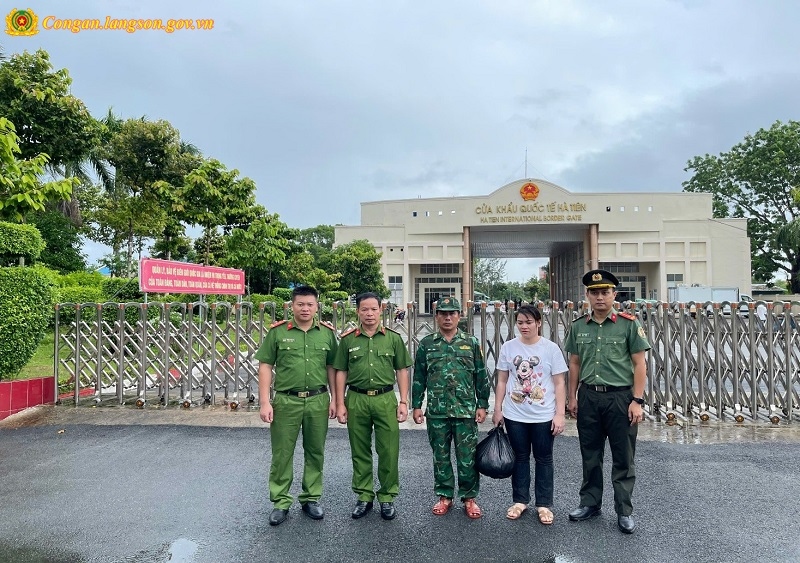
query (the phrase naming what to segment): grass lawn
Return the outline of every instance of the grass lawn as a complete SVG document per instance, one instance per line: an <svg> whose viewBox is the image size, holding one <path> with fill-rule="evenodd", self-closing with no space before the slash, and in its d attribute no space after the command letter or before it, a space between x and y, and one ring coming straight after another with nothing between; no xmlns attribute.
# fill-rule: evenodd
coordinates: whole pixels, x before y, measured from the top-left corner
<svg viewBox="0 0 800 563"><path fill-rule="evenodd" d="M9 378L15 380L29 379L52 376L54 372L53 366L54 352L54 332L47 332L44 336L37 349L34 355L18 374ZM65 356L67 351L64 351Z"/></svg>

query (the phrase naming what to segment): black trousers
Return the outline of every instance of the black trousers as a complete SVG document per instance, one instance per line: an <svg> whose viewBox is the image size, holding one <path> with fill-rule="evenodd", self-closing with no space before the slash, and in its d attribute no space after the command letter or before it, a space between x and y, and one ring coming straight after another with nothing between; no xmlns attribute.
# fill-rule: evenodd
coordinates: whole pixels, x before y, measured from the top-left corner
<svg viewBox="0 0 800 563"><path fill-rule="evenodd" d="M603 493L603 460L606 440L608 440L612 457L611 481L613 486L615 511L620 515L631 515L633 510L631 499L635 481L635 450L638 425L631 426L628 416L628 408L632 399L632 390L600 392L581 386L578 391L578 403L577 426L582 457L583 479L580 491L580 505L585 506L601 506Z"/></svg>

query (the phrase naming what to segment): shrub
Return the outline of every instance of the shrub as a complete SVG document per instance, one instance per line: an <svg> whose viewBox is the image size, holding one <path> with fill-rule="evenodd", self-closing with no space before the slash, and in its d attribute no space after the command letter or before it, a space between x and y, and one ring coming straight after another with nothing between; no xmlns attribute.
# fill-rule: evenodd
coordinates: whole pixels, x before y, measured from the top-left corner
<svg viewBox="0 0 800 563"><path fill-rule="evenodd" d="M251 302L253 306L254 314L258 312L261 304L264 303L265 314L270 315L272 314L273 309L270 304L274 304L276 314L280 313L282 317L282 311L283 303L279 303L276 297L271 295L257 294L251 294L245 298L245 300Z"/></svg>
<svg viewBox="0 0 800 563"><path fill-rule="evenodd" d="M48 279L52 286L57 288L62 285L62 275L58 271L51 268L45 265L41 264L36 264L29 267L39 273Z"/></svg>
<svg viewBox="0 0 800 563"><path fill-rule="evenodd" d="M53 285L45 275L32 268L0 267L0 378L17 373L33 356L47 326L55 299Z"/></svg>
<svg viewBox="0 0 800 563"><path fill-rule="evenodd" d="M58 303L72 303L79 305L86 303L103 303L103 297L100 287L87 286L69 286L56 289L56 299ZM76 308L71 306L59 307L59 324L62 325L76 322ZM86 312L81 313L85 319ZM51 326L54 322L54 317L51 321Z"/></svg>
<svg viewBox="0 0 800 563"><path fill-rule="evenodd" d="M325 299L332 302L335 301L339 301L348 302L350 296L344 291L340 291L336 290L334 291L328 291L324 296Z"/></svg>
<svg viewBox="0 0 800 563"><path fill-rule="evenodd" d="M281 300L281 304L286 301L290 301L291 299L292 290L287 288L274 288L274 289L272 294L277 298Z"/></svg>
<svg viewBox="0 0 800 563"><path fill-rule="evenodd" d="M61 276L60 285L61 287L82 286L100 288L105 277L98 272L72 272Z"/></svg>
<svg viewBox="0 0 800 563"><path fill-rule="evenodd" d="M46 245L46 244L39 231L32 225L10 223L0 221L0 266L12 265L17 262L19 258L23 258L28 262L33 262L40 256Z"/></svg>
<svg viewBox="0 0 800 563"><path fill-rule="evenodd" d="M101 283L104 297L106 301L119 302L140 302L144 301L144 294L139 289L139 282L138 278L112 278L104 277Z"/></svg>

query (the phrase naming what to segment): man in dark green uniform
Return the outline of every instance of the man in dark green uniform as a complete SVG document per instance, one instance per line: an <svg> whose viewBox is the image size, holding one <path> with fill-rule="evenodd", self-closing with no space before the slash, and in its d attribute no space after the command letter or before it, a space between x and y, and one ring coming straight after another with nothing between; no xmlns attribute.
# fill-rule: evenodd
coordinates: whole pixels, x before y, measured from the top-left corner
<svg viewBox="0 0 800 563"><path fill-rule="evenodd" d="M399 424L408 418L408 393L409 389L408 368L413 362L400 335L381 325L381 309L380 296L368 291L356 297L356 305L360 326L342 334L334 364L336 375L337 418L340 423L347 423L353 469L352 488L358 497L352 516L355 520L364 516L373 508L374 490L372 444L373 427L375 436L375 449L378 455L378 478L381 485L376 497L381 506L381 517L386 520L394 519L396 515L394 500L399 491ZM400 399L393 393L396 380ZM349 389L345 396L345 384Z"/></svg>
<svg viewBox="0 0 800 563"><path fill-rule="evenodd" d="M631 498L635 481L635 449L638 425L643 419L643 396L646 378L646 362L645 353L650 347L644 330L635 317L626 313L616 313L613 309L618 281L614 275L604 270L593 270L586 273L582 279L592 312L574 321L564 343L565 350L571 354L569 362L569 412L576 418L583 465L583 478L580 493L580 506L568 514L571 521L583 521L600 514L603 489L603 456L607 438L612 456L611 477L619 529L625 533L632 534L635 528Z"/></svg>
<svg viewBox="0 0 800 563"><path fill-rule="evenodd" d="M322 493L322 477L325 444L328 428L328 418L335 418L335 371L332 365L337 348L335 332L331 326L314 320L318 307L318 292L311 286L298 286L292 292L293 320L277 322L272 325L255 357L259 362L259 394L261 419L270 424L272 458L269 479L270 498L274 506L268 522L275 527L286 520L293 498L289 493L293 478L293 459L297 438L301 429L303 434L304 466L301 492L298 499L305 514L314 520L323 519L324 512L318 501ZM275 397L270 403L270 389L275 368Z"/></svg>
<svg viewBox="0 0 800 563"><path fill-rule="evenodd" d="M435 314L439 331L422 339L416 353L412 392L413 419L419 425L426 417L429 441L433 451L434 477L434 489L439 498L433 508L434 515L445 515L451 508L455 494L455 482L451 459L451 443L454 441L458 476L458 491L468 518L480 518L482 513L475 500L479 490L479 475L475 467L475 454L478 438L477 424L485 420L490 388L479 340L458 328L461 311L460 301L453 297L445 297L438 302ZM423 417L422 405L427 390L427 411Z"/></svg>

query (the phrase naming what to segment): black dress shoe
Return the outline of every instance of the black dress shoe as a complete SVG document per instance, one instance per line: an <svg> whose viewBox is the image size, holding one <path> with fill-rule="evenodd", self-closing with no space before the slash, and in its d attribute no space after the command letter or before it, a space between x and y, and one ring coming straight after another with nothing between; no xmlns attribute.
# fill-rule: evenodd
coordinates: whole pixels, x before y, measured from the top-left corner
<svg viewBox="0 0 800 563"><path fill-rule="evenodd" d="M385 520L393 520L396 516L396 510L394 506L393 502L381 502L381 517Z"/></svg>
<svg viewBox="0 0 800 563"><path fill-rule="evenodd" d="M363 517L372 510L373 506L373 501L364 501L358 500L353 510L351 515L353 519L359 519Z"/></svg>
<svg viewBox="0 0 800 563"><path fill-rule="evenodd" d="M598 506L580 506L574 510L569 513L569 519L572 521L582 521L587 520L596 516L601 513L601 508Z"/></svg>
<svg viewBox="0 0 800 563"><path fill-rule="evenodd" d="M630 534L634 533L635 527L635 522L632 516L618 515L618 527L623 533Z"/></svg>
<svg viewBox="0 0 800 563"><path fill-rule="evenodd" d="M274 508L269 518L269 524L272 526L276 526L280 524L286 520L288 515L289 509L284 509Z"/></svg>
<svg viewBox="0 0 800 563"><path fill-rule="evenodd" d="M312 501L306 503L302 505L302 509L305 514L311 518L315 520L321 520L324 516L324 512L321 506L316 502Z"/></svg>

